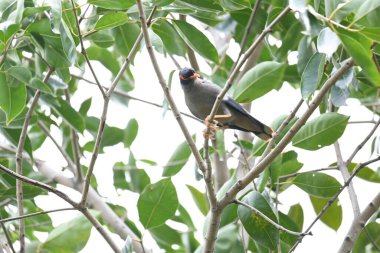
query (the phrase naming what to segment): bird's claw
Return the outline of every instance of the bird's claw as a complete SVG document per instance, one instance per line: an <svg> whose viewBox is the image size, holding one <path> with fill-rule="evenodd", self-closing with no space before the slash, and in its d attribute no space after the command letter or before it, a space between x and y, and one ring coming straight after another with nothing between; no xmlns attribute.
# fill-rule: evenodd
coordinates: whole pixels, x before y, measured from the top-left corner
<svg viewBox="0 0 380 253"><path fill-rule="evenodd" d="M211 139L211 140L215 140L216 126L219 123L216 120L210 121L210 115L208 115L205 119L205 121L206 129L204 129L203 134L204 138Z"/></svg>

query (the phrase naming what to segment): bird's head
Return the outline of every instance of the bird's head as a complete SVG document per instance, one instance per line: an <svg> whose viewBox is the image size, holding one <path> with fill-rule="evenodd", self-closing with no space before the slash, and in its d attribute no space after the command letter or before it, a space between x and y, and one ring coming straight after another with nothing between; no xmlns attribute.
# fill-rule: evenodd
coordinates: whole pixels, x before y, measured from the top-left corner
<svg viewBox="0 0 380 253"><path fill-rule="evenodd" d="M179 72L179 76L181 84L187 84L199 77L200 77L200 75L196 73L194 69L185 67Z"/></svg>

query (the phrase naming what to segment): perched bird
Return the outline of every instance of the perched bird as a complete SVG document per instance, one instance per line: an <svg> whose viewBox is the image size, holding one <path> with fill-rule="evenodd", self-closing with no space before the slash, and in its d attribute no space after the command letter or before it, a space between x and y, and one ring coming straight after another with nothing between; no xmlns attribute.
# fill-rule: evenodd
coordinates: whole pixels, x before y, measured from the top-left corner
<svg viewBox="0 0 380 253"><path fill-rule="evenodd" d="M202 120L205 120L205 124L209 127L208 117L211 112L213 106L218 95L221 91L220 87L212 83L199 78L201 76L192 69L184 67L179 73L179 76L182 88L184 92L186 104L193 115ZM236 129L248 132L251 132L263 140L267 140L271 139L274 132L271 128L262 123L249 114L241 105L228 96L225 96L214 118L217 126L224 128Z"/></svg>

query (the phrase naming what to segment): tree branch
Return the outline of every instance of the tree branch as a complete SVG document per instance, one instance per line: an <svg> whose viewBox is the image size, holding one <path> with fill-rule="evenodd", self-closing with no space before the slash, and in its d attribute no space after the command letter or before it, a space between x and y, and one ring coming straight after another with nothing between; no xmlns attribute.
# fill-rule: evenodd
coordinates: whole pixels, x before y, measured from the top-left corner
<svg viewBox="0 0 380 253"><path fill-rule="evenodd" d="M241 205L249 209L258 215L263 218L271 224L277 229L285 232L291 235L301 236L312 235L312 233L310 232L305 233L292 231L278 224L272 220L263 213L254 207L247 204L243 202L238 200L234 200L234 203Z"/></svg>
<svg viewBox="0 0 380 253"><path fill-rule="evenodd" d="M0 222L2 228L5 235L7 242L8 247L9 245L10 251L8 251L8 253L13 252L11 253L16 253L16 252L13 246L12 241L6 228L3 222Z"/></svg>
<svg viewBox="0 0 380 253"><path fill-rule="evenodd" d="M89 67L92 74L96 82L96 83L104 98L106 94L100 83L94 70L92 66L86 50L84 45L82 36L80 28L80 24L77 17L77 13L74 1L72 0L70 0L72 7L73 12L75 19L76 26L78 31L78 37L80 42L81 50L82 55L85 57L86 62Z"/></svg>
<svg viewBox="0 0 380 253"><path fill-rule="evenodd" d="M30 107L27 112L23 125L19 139L16 154L16 172L22 176L22 165L24 145L26 140L29 125L34 109L38 102L41 92L40 90L37 90L32 100ZM24 215L23 200L23 194L22 183L20 180L16 180L16 189L17 201L18 213L19 217ZM23 220L19 220L19 233L20 249L20 253L25 253L25 225ZM43 81L44 83L48 83L47 82L54 69L50 67Z"/></svg>
<svg viewBox="0 0 380 253"><path fill-rule="evenodd" d="M282 139L272 151L260 162L244 177L236 182L226 193L224 197L219 201L218 207L215 212L211 212L211 220L214 214L221 211L225 207L233 201L234 201L236 195L258 176L273 160L278 155L280 154L299 130L306 122L314 111L319 105L325 95L328 91L335 83L353 64L353 60L351 58L345 62L324 84L321 88L319 92L314 98L309 107ZM203 252L210 252L212 251L217 234L216 234L212 224L210 224L208 228L206 245ZM213 231L213 234L208 234Z"/></svg>
<svg viewBox="0 0 380 253"><path fill-rule="evenodd" d="M71 210L77 210L77 209L73 207L71 208L62 208L50 210L37 212L20 216L10 218L0 219L0 223L3 223L17 220L24 219L40 215L45 214L56 212L66 211Z"/></svg>
<svg viewBox="0 0 380 253"><path fill-rule="evenodd" d="M104 201L104 199L98 195L96 191L90 186L88 193L88 204L94 209L100 212L100 214L104 220L106 222L110 225L121 238L125 240L128 236L132 238L133 247L136 253L143 253L148 252L142 247L140 238L124 223ZM40 173L52 180L60 184L73 189L80 192L84 189L78 185L74 183L74 181L68 178L59 171L55 170L49 166L46 162L37 161L36 166Z"/></svg>
<svg viewBox="0 0 380 253"><path fill-rule="evenodd" d="M82 198L79 205L85 206L89 188L90 182L94 167L96 162L100 147L104 131L110 97L111 97L117 85L126 69L129 65L134 55L137 51L140 43L142 39L142 33L140 33L126 59L107 92L104 95L103 107L101 116L94 148L89 166L86 175L82 193ZM155 11L156 11L156 6L152 10L150 15L148 19L151 20Z"/></svg>
<svg viewBox="0 0 380 253"><path fill-rule="evenodd" d="M13 177L21 181L26 183L48 191L56 195L68 203L72 206L79 211L83 213L86 217L93 225L99 232L109 245L114 251L114 252L121 253L119 248L106 231L92 215L88 212L87 208L84 208L80 205L75 202L69 197L64 193L44 183L34 180L12 171L1 164L0 165L0 170ZM24 219L20 219L20 221L22 220Z"/></svg>
<svg viewBox="0 0 380 253"><path fill-rule="evenodd" d="M348 170L347 165L344 161L341 152L340 146L338 141L337 140L334 144L335 153L336 153L338 167L343 177L344 181L348 180L350 176L350 174ZM348 186L348 191L351 202L352 207L354 216L355 218L359 216L360 214L360 209L356 193L352 183L351 182Z"/></svg>
<svg viewBox="0 0 380 253"><path fill-rule="evenodd" d="M346 253L351 252L352 248L353 248L354 244L369 218L377 211L379 210L380 206L380 191L374 198L367 206L359 216L354 219L348 232L339 250L338 249L338 253Z"/></svg>
<svg viewBox="0 0 380 253"><path fill-rule="evenodd" d="M356 148L347 160L346 163L346 165L349 165L351 163L353 159L356 155L364 146L374 133L379 126L380 124L380 117L379 119L375 124L369 133L364 139Z"/></svg>

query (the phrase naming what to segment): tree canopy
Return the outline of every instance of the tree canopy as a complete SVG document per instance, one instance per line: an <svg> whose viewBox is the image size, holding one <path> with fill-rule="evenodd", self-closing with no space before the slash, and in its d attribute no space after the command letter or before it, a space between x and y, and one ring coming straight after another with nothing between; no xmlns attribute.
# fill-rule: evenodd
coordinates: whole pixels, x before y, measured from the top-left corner
<svg viewBox="0 0 380 253"><path fill-rule="evenodd" d="M96 243L108 245L113 252L146 252L151 249L173 252L294 252L306 236L312 245L315 225L321 223L336 231L342 226L344 213L353 213L343 239L335 243L334 251L343 252L380 252L380 192L379 150L379 139L380 35L380 0L212 0L77 0L1 0L0 5L0 165L0 245L7 252L80 252L89 241L91 229L95 228L103 240ZM230 96L247 108L276 91L286 98L285 86L298 94L285 116L274 109L283 106L275 101L267 104L273 116L270 125L276 134L267 143L249 134L237 131L233 136L218 128L214 139L204 139L202 133L188 127L188 120L196 122L194 117L177 106L182 97L173 94L174 85L179 87L178 70L189 65L203 77L221 86L222 90L210 114L211 122L224 96ZM157 164L148 148L154 139L146 140L146 157L135 157L135 139L144 138L143 125L155 134L175 138L168 130L154 128L156 124L133 117L132 110L144 114L139 105L163 108L155 111L163 120L169 115L173 116L170 122L181 133L177 148L168 151L165 143L159 143L163 155L170 154L165 165ZM95 172L102 170L113 178L112 190L118 194L115 200L102 195L103 179ZM160 104L134 95L136 89L143 88L147 94L153 86L162 89ZM63 200L65 207L45 209L39 204L38 197ZM114 126L107 121L111 114L120 117L120 108L129 109L124 126ZM128 157L116 157L117 162L99 166L98 157L115 154L121 149ZM59 225L54 224L52 214L74 211L78 215ZM369 202L363 203L354 185L357 180L368 189ZM308 197L298 199L280 198L295 189ZM356 109L371 117L359 120L349 118ZM156 78L154 82L137 82L137 75ZM310 204L314 212L310 222L303 210ZM333 150L334 160L326 159L323 154L327 149ZM152 67L149 72L141 65L134 64L139 60ZM160 174L153 176L147 166L154 166ZM123 195L138 199L135 203L123 200ZM300 154L306 150L311 159L300 159ZM314 167L313 159L321 160L323 167ZM180 179L186 169L193 178ZM347 203L342 203L342 193L348 193ZM130 218L130 212L138 213L138 218ZM57 164L47 163L52 155ZM184 189L192 199L183 198ZM100 109L94 114L89 112L95 107Z"/></svg>

